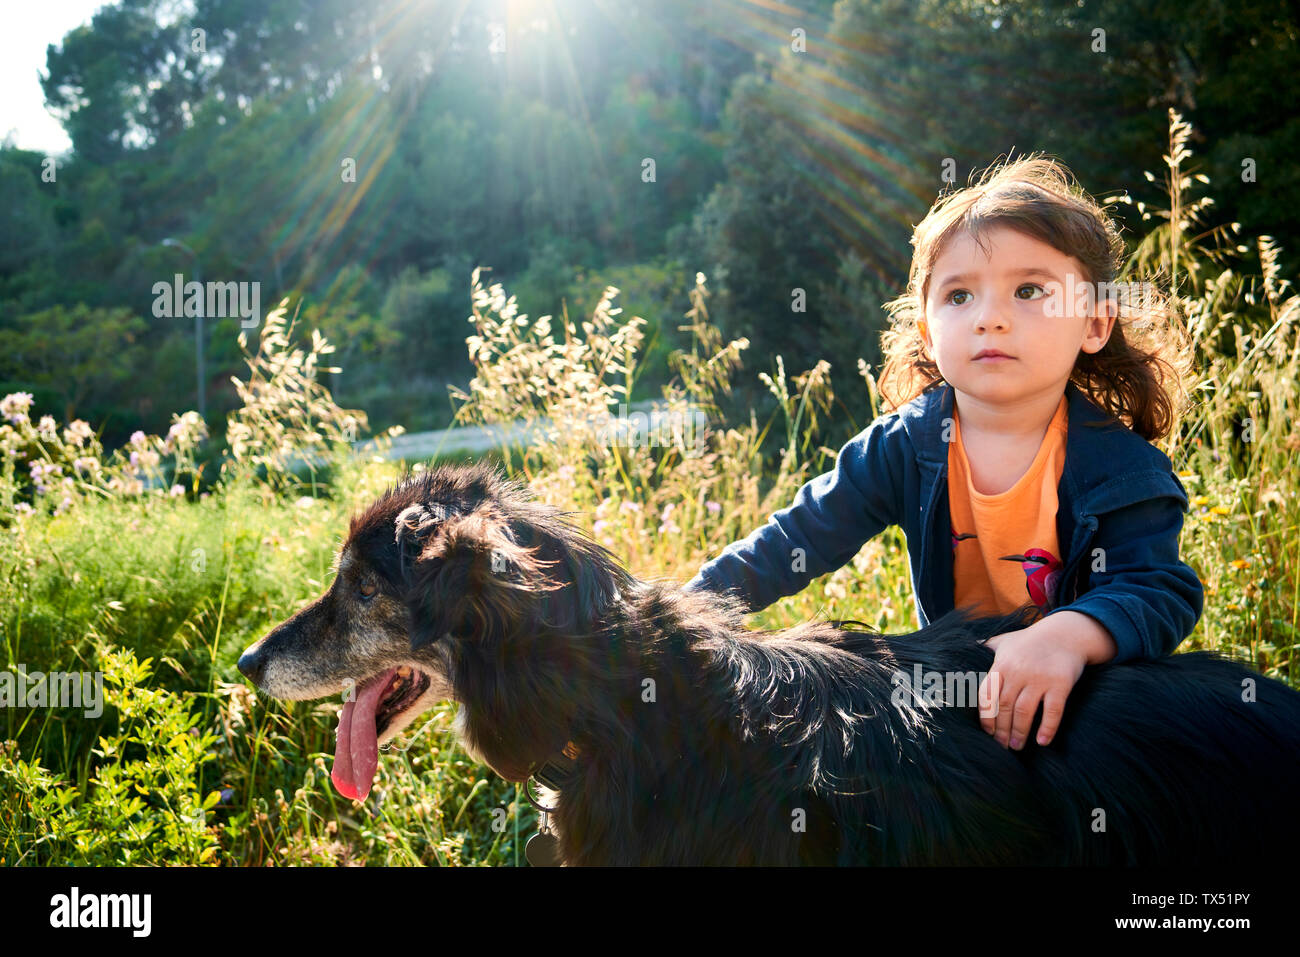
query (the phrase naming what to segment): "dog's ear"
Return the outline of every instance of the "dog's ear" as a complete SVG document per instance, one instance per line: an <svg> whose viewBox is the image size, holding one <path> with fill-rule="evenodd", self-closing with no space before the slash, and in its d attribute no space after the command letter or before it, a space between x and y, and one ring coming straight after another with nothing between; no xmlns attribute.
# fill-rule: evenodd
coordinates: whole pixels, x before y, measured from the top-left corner
<svg viewBox="0 0 1300 957"><path fill-rule="evenodd" d="M415 651L432 643L450 633L458 637L489 640L517 634L527 628L537 609L536 592L547 588L535 550L516 543L506 522L485 509L445 519L424 541L407 581L407 603L411 618L411 649Z"/></svg>
<svg viewBox="0 0 1300 957"><path fill-rule="evenodd" d="M405 577L408 567L415 562L427 543L434 528L446 519L449 513L445 506L440 503L420 504L410 505L399 513L395 522L395 541L399 549L399 566L401 573Z"/></svg>

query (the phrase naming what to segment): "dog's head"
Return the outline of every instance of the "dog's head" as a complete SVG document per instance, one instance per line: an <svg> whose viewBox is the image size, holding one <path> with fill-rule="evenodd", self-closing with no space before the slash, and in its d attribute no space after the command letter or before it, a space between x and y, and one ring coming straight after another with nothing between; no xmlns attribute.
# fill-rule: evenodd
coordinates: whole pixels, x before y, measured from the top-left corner
<svg viewBox="0 0 1300 957"><path fill-rule="evenodd" d="M466 748L508 780L524 780L532 766L563 744L565 714L552 713L576 689L556 687L580 673L567 638L589 632L629 577L611 556L546 505L533 500L527 488L483 465L441 467L402 481L352 521L328 591L243 652L238 669L270 697L304 701L344 693L332 779L343 795L364 800L377 768L378 748L439 701L451 697L461 702L460 729Z"/></svg>

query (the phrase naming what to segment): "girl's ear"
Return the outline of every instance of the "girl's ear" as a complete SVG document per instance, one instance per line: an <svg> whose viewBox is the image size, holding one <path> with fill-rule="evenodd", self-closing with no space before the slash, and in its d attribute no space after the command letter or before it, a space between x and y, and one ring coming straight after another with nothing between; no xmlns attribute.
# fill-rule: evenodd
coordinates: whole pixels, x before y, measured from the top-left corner
<svg viewBox="0 0 1300 957"><path fill-rule="evenodd" d="M1112 333L1120 311L1118 300L1112 296L1099 297L1096 306L1096 315L1090 319L1087 337L1082 346L1083 351L1089 353L1098 353L1104 348Z"/></svg>
<svg viewBox="0 0 1300 957"><path fill-rule="evenodd" d="M408 577L407 604L411 619L411 650L416 651L450 634L462 639L477 641L501 640L519 633L536 609L536 596L529 582L538 580L539 565L532 550L514 543L503 521L481 511L447 519L425 542Z"/></svg>

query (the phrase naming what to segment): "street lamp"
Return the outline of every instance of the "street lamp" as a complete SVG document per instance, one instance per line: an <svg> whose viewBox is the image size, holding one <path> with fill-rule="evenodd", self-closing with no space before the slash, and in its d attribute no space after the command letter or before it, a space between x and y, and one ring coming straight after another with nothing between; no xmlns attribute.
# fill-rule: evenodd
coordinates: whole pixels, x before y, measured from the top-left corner
<svg viewBox="0 0 1300 957"><path fill-rule="evenodd" d="M201 418L205 418L205 391L203 349L203 324L204 298L199 257L192 249L182 242L173 238L165 238L159 245L180 249L191 257L194 263L194 278L200 287L199 306L195 319L197 391L198 411Z"/></svg>

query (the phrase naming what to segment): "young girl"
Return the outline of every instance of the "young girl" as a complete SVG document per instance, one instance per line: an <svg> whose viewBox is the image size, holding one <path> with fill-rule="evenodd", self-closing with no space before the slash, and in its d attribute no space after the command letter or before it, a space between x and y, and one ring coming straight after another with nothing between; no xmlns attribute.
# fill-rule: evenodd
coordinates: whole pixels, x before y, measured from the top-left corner
<svg viewBox="0 0 1300 957"><path fill-rule="evenodd" d="M1163 299L1149 287L1115 286L1124 248L1112 221L1057 162L1033 155L986 171L978 183L940 198L916 229L908 291L886 305L894 327L882 337L887 359L879 388L890 409L841 449L834 469L801 487L793 504L704 566L686 587L734 591L753 613L851 560L863 543L893 524L906 533L915 603L922 627L958 606L994 616L1032 603L1039 615L1029 627L989 640L996 657L979 694L996 704L994 717L981 710L983 726L1004 746L1023 748L1041 702L1038 745L1051 743L1067 699L1085 665L1168 655L1192 631L1202 612L1203 590L1197 574L1179 559L1179 536L1188 499L1166 456L1149 443L1172 430L1176 408L1165 386L1180 386L1188 355Z"/></svg>

